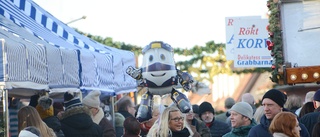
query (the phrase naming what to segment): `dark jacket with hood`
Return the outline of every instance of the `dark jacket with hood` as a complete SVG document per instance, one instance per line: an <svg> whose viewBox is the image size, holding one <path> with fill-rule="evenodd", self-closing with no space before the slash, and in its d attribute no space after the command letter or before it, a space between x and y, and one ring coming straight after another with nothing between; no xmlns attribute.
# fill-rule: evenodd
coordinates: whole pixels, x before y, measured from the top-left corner
<svg viewBox="0 0 320 137"><path fill-rule="evenodd" d="M82 106L78 106L69 109L63 113L60 119L61 124L61 128L65 136L66 137L102 137L102 130L99 125L95 124L92 119L90 115L90 110L87 108Z"/></svg>
<svg viewBox="0 0 320 137"><path fill-rule="evenodd" d="M51 128L52 128L55 133L57 137L64 137L64 135L61 129L61 124L59 120L56 116L51 116L49 117L48 117L42 120L46 123L46 125Z"/></svg>
<svg viewBox="0 0 320 137"><path fill-rule="evenodd" d="M271 123L271 120L268 120L265 115L263 115L260 120L260 124L253 127L251 129L249 132L249 133L248 137L272 137L272 135L269 131L269 129L268 129ZM301 127L300 136L303 137L310 137L310 136L307 129L306 128L303 124L299 123L300 129Z"/></svg>

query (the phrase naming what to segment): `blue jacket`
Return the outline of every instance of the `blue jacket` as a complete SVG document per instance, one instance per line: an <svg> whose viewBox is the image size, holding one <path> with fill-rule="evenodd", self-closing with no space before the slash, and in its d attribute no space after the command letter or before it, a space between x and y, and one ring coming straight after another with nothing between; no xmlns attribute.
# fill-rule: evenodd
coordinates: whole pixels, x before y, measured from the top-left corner
<svg viewBox="0 0 320 137"><path fill-rule="evenodd" d="M213 119L211 126L209 127L210 131L212 137L221 137L225 134L231 131L231 127L227 124L224 122L217 120Z"/></svg>
<svg viewBox="0 0 320 137"><path fill-rule="evenodd" d="M261 118L260 123L260 124L253 127L251 129L249 132L249 133L248 137L272 137L272 135L269 131L268 129L271 123L271 120L268 120L264 114ZM300 123L299 125L301 129L300 134L301 137L310 137L309 133L308 132L308 131L304 125Z"/></svg>

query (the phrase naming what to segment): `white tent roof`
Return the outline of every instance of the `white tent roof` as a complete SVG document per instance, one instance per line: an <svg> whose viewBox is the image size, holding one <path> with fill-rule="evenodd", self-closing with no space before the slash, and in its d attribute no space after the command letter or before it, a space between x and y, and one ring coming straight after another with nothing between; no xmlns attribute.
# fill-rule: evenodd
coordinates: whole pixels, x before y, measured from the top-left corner
<svg viewBox="0 0 320 137"><path fill-rule="evenodd" d="M127 66L135 66L135 61L134 54L129 51L121 50L103 45L80 34L54 17L36 4L30 0L3 0L0 4L0 35L4 40L2 47L3 61L4 67L0 68L0 79L7 89L22 89L50 90L56 92L56 89L73 88L78 88L84 91L96 90L100 90L105 94L116 94L131 91L135 91L137 85L135 80L125 73Z"/></svg>

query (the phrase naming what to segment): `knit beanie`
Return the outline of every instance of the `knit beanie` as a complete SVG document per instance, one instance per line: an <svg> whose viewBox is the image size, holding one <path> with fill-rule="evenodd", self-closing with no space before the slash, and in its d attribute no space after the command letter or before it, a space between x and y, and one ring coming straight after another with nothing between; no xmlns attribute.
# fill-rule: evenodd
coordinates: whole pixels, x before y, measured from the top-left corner
<svg viewBox="0 0 320 137"><path fill-rule="evenodd" d="M64 95L64 102L65 110L67 110L74 107L81 106L82 106L82 104L80 98L75 96L75 93L70 91L67 91Z"/></svg>
<svg viewBox="0 0 320 137"><path fill-rule="evenodd" d="M200 104L199 109L199 114L200 118L202 114L203 113L207 111L212 112L214 115L215 113L214 108L212 106L209 102L204 102Z"/></svg>
<svg viewBox="0 0 320 137"><path fill-rule="evenodd" d="M264 95L262 99L263 102L263 99L268 98L275 102L276 103L281 107L283 107L286 101L285 96L282 92L276 89L272 89L268 91L264 94Z"/></svg>
<svg viewBox="0 0 320 137"><path fill-rule="evenodd" d="M54 111L52 103L53 105L53 99L52 99L47 96L43 96L39 98L38 101L38 105L36 106L36 110L37 110L42 120L43 119L44 119L48 117L54 116Z"/></svg>
<svg viewBox="0 0 320 137"><path fill-rule="evenodd" d="M115 115L115 127L123 127L123 124L125 120L125 117L121 114L117 112L118 113L114 113Z"/></svg>
<svg viewBox="0 0 320 137"><path fill-rule="evenodd" d="M199 114L199 105L195 104L193 105L192 106L193 113Z"/></svg>
<svg viewBox="0 0 320 137"><path fill-rule="evenodd" d="M90 92L89 93L88 95L84 97L82 101L85 106L87 106L95 108L100 108L100 102L101 104L100 99L100 97L99 99L101 92L98 90L94 90Z"/></svg>
<svg viewBox="0 0 320 137"><path fill-rule="evenodd" d="M320 88L319 91L318 89L314 95L313 100L315 101L319 101L320 103Z"/></svg>
<svg viewBox="0 0 320 137"><path fill-rule="evenodd" d="M230 108L230 111L234 111L241 114L242 115L247 117L251 120L252 120L253 114L253 110L251 106L246 102L239 102L232 106L231 110Z"/></svg>
<svg viewBox="0 0 320 137"><path fill-rule="evenodd" d="M19 136L17 137L40 137L40 133L39 129L33 126L28 126L30 127L27 127L20 131Z"/></svg>

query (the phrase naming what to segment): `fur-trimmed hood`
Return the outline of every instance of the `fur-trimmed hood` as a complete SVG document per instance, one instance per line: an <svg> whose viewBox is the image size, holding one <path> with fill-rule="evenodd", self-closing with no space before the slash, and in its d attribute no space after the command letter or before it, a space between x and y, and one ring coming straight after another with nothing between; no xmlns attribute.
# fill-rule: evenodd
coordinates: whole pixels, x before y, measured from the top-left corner
<svg viewBox="0 0 320 137"><path fill-rule="evenodd" d="M87 107L81 106L76 106L78 107L74 107L65 111L66 112L62 113L61 117L58 118L61 120L62 120L70 116L77 114L84 113L90 116L91 116L91 112L90 111Z"/></svg>
<svg viewBox="0 0 320 137"><path fill-rule="evenodd" d="M65 111L61 116L61 121L60 119L61 124L61 128L63 132L66 137L101 137L102 135L102 130L99 125L95 124L92 119L90 113L89 109L83 106L76 106L78 107L73 107Z"/></svg>

